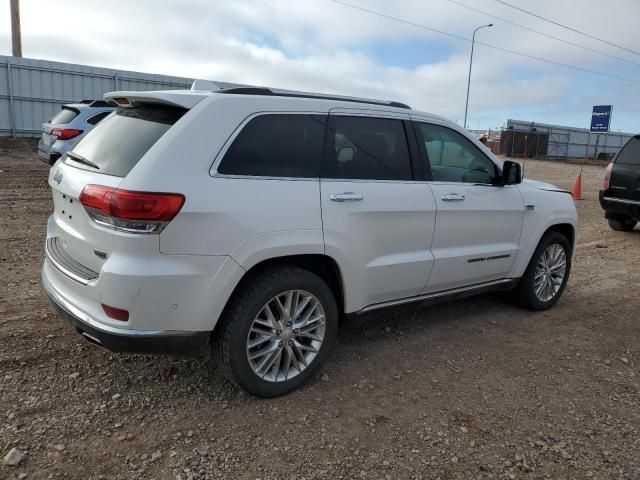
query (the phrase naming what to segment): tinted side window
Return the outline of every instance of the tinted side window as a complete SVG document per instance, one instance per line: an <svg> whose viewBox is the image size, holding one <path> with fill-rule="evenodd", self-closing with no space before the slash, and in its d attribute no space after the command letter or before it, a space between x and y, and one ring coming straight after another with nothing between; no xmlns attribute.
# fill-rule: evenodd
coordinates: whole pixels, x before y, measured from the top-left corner
<svg viewBox="0 0 640 480"><path fill-rule="evenodd" d="M66 107L62 107L62 110L55 115L49 122L53 125L58 125L67 124L71 122L79 113L76 109Z"/></svg>
<svg viewBox="0 0 640 480"><path fill-rule="evenodd" d="M292 114L269 114L256 117L249 121L235 139L219 165L218 172L222 174L235 175L311 178L319 177L326 121L323 116Z"/></svg>
<svg viewBox="0 0 640 480"><path fill-rule="evenodd" d="M350 179L390 180L413 180L412 168L404 125L401 120L363 117L333 116L330 121L329 139L328 150L323 170L323 176L327 178Z"/></svg>
<svg viewBox="0 0 640 480"><path fill-rule="evenodd" d="M621 151L616 159L615 163L626 164L640 165L640 137L634 137L628 141Z"/></svg>
<svg viewBox="0 0 640 480"><path fill-rule="evenodd" d="M87 119L87 123L92 124L90 125L95 125L105 118L105 117L111 113L111 112L106 111L108 112L102 112L92 116L91 117Z"/></svg>
<svg viewBox="0 0 640 480"><path fill-rule="evenodd" d="M422 123L418 123L418 129L424 143L434 181L476 183L492 183L497 175L495 164L474 145L462 135L449 128L437 125Z"/></svg>

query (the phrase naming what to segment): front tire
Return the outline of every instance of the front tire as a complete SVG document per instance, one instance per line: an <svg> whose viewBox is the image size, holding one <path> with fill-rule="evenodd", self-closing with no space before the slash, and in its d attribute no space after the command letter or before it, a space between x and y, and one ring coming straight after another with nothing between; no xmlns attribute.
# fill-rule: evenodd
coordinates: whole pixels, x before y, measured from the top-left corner
<svg viewBox="0 0 640 480"><path fill-rule="evenodd" d="M558 300L564 291L570 274L572 255L571 247L566 237L560 233L551 231L544 235L534 253L524 274L514 292L514 296L517 303L526 308L535 311L550 309Z"/></svg>
<svg viewBox="0 0 640 480"><path fill-rule="evenodd" d="M637 222L630 218L624 218L622 219L608 219L608 223L611 228L616 231L623 231L627 232L632 231L635 227Z"/></svg>
<svg viewBox="0 0 640 480"><path fill-rule="evenodd" d="M247 282L237 296L233 299L215 339L214 352L217 362L228 378L253 395L260 397L273 397L283 395L300 387L320 369L333 347L337 332L338 312L334 296L324 281L309 271L290 266L265 270Z"/></svg>

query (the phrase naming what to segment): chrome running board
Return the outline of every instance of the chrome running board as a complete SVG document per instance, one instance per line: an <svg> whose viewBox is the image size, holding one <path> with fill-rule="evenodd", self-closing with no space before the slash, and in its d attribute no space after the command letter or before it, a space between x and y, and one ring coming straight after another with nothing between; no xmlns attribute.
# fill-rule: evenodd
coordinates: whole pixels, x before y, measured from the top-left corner
<svg viewBox="0 0 640 480"><path fill-rule="evenodd" d="M401 299L388 301L370 305L358 311L357 313L363 313L383 308L424 301L428 301L434 303L451 300L458 298L474 295L485 292L507 290L516 285L519 279L503 279L442 291L434 292L412 297L406 297Z"/></svg>

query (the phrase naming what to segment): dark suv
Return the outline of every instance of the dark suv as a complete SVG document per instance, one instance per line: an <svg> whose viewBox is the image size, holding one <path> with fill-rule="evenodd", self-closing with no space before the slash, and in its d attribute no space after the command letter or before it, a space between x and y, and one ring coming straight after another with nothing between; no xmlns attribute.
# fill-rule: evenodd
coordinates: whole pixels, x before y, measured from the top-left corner
<svg viewBox="0 0 640 480"><path fill-rule="evenodd" d="M633 137L626 143L606 169L604 184L599 196L600 202L605 211L605 217L612 229L622 231L632 231L640 219L640 134Z"/></svg>

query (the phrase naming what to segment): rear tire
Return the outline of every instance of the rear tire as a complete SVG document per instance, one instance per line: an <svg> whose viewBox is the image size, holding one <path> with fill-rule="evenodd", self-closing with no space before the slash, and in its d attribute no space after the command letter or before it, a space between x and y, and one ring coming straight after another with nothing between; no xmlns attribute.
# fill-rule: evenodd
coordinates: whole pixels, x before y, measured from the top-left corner
<svg viewBox="0 0 640 480"><path fill-rule="evenodd" d="M623 231L627 232L632 231L635 227L637 222L630 218L625 218L623 219L608 219L608 223L611 228L616 231Z"/></svg>
<svg viewBox="0 0 640 480"><path fill-rule="evenodd" d="M513 297L517 304L532 311L539 311L549 309L558 301L566 286L571 270L572 251L569 242L565 236L557 232L546 232L540 241L521 280L513 292ZM543 279L549 278L548 283Z"/></svg>
<svg viewBox="0 0 640 480"><path fill-rule="evenodd" d="M214 358L228 379L237 384L251 394L260 397L274 397L286 394L300 387L319 370L334 346L337 333L338 311L333 294L324 281L311 272L292 266L284 266L265 270L249 280L235 297L227 310L213 342Z"/></svg>

